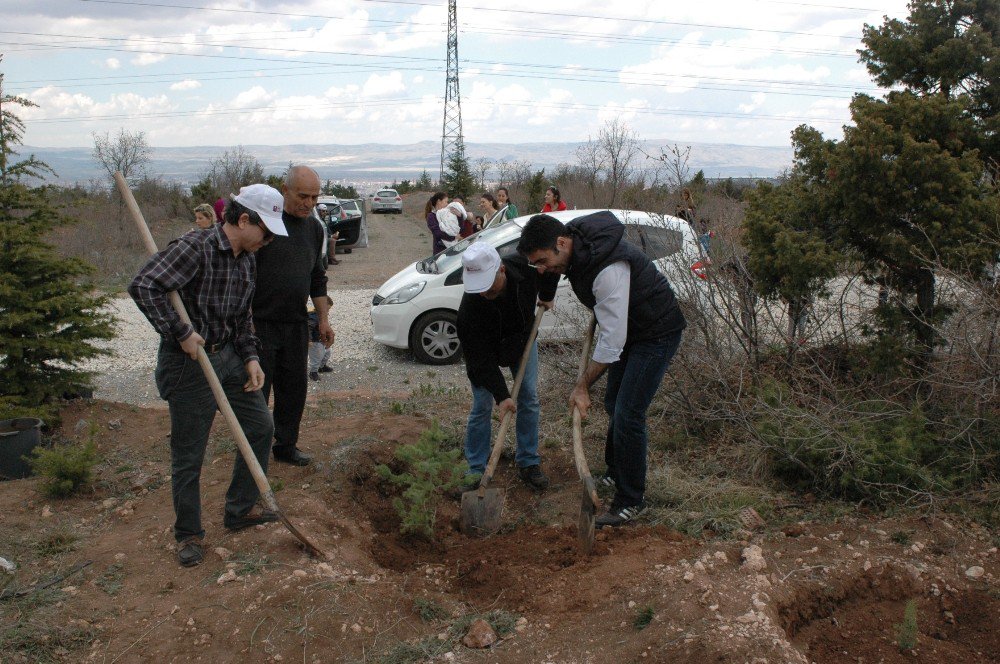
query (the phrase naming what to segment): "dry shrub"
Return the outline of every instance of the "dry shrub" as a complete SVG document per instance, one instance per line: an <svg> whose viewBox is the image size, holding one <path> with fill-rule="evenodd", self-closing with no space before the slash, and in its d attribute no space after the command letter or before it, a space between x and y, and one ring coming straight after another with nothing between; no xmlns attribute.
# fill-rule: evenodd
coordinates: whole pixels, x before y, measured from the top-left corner
<svg viewBox="0 0 1000 664"><path fill-rule="evenodd" d="M62 255L81 258L97 268L95 279L99 286L112 291L124 289L148 256L139 234L130 215L116 192L109 192L101 183L93 182L88 186L53 190L64 215L74 223L54 229L48 239ZM161 248L174 238L191 229L188 201L177 184L165 184L157 180L145 180L137 186L133 193L157 244Z"/></svg>

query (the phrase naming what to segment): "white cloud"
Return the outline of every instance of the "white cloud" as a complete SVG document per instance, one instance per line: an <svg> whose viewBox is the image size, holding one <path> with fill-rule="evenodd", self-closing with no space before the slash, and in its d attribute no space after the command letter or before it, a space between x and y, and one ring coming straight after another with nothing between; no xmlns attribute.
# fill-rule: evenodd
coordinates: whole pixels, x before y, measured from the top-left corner
<svg viewBox="0 0 1000 664"><path fill-rule="evenodd" d="M154 53L143 53L132 59L132 63L138 66L149 66L166 60L167 56L162 54Z"/></svg>
<svg viewBox="0 0 1000 664"><path fill-rule="evenodd" d="M119 69L121 65L120 61L116 58L112 57L105 60L105 66L110 69L114 70Z"/></svg>
<svg viewBox="0 0 1000 664"><path fill-rule="evenodd" d="M202 87L202 85L198 80L187 79L186 80L175 83L170 86L170 89L174 91L182 91L196 89Z"/></svg>
<svg viewBox="0 0 1000 664"><path fill-rule="evenodd" d="M274 99L274 95L268 92L261 86L255 86L237 94L230 104L231 108L253 108L263 106L268 104Z"/></svg>
<svg viewBox="0 0 1000 664"><path fill-rule="evenodd" d="M766 99L766 95L761 92L751 95L751 103L747 104L739 104L738 109L744 113L750 113L762 106Z"/></svg>
<svg viewBox="0 0 1000 664"><path fill-rule="evenodd" d="M403 82L401 73L396 70L386 75L374 74L369 77L362 87L362 97L367 98L377 98L403 92L406 88Z"/></svg>

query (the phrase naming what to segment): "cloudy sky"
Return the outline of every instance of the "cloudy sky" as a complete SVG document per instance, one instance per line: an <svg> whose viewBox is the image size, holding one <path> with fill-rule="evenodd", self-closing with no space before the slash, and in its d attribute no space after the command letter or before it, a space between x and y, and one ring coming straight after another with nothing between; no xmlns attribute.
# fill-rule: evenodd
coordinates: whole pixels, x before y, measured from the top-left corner
<svg viewBox="0 0 1000 664"><path fill-rule="evenodd" d="M6 92L25 96L39 105L20 114L27 124L26 145L75 148L92 145L92 133L122 129L145 132L151 146L197 146L393 143L441 139L446 72L447 0L1 0L0 47ZM534 142L587 140L612 118L623 120L641 139L785 146L794 127L807 122L833 138L849 118L847 107L853 92L878 93L856 55L863 26L906 16L905 0L695 0L636 0L612 2L605 0L458 0L460 83L464 135L468 142Z"/></svg>

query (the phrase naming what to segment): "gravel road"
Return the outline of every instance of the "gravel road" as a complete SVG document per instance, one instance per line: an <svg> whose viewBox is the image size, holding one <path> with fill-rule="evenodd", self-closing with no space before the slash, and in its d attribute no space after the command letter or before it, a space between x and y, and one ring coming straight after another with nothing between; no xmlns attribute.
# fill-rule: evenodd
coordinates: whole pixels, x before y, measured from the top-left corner
<svg viewBox="0 0 1000 664"><path fill-rule="evenodd" d="M337 256L342 263L329 269L329 292L333 300L331 320L337 335L330 364L335 371L323 374L319 382L309 381L310 396L327 392L352 391L367 394L406 394L422 385L468 386L463 364L432 366L417 363L409 351L389 348L373 342L369 310L372 296L377 287L409 261L422 258L428 253L429 239L418 208L422 201L412 201L405 215L368 215L370 247ZM106 345L113 354L93 361L84 367L97 373L94 380L95 397L138 405L166 405L159 398L152 378L159 337L129 297L113 299L112 307L117 323L117 337Z"/></svg>

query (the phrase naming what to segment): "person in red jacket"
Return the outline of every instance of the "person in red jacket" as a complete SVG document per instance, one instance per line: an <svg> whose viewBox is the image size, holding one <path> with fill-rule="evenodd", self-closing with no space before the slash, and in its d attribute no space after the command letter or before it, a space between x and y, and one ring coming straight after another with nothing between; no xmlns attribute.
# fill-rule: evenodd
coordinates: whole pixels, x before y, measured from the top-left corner
<svg viewBox="0 0 1000 664"><path fill-rule="evenodd" d="M548 188L545 193L545 202L541 212L544 213L548 213L556 211L562 211L567 209L566 203L562 201L559 190L553 186Z"/></svg>

